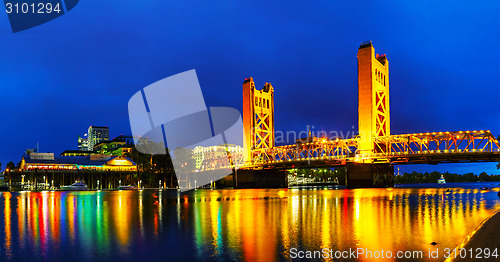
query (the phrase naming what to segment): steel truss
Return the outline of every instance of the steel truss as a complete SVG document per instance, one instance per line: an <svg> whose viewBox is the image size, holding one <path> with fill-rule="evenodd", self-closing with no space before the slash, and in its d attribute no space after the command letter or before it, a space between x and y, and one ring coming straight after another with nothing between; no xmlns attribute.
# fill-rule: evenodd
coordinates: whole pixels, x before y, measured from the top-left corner
<svg viewBox="0 0 500 262"><path fill-rule="evenodd" d="M321 164L328 160L331 165L342 165L348 162L357 162L361 156L364 160L369 159L374 163L395 163L402 164L428 163L432 164L450 162L496 161L500 161L500 143L489 131L482 130L478 131L463 131L405 134L375 137L375 153L367 155L357 155L358 139L320 140L313 142L282 146L253 151L252 166L268 166L291 165L315 161Z"/></svg>
<svg viewBox="0 0 500 262"><path fill-rule="evenodd" d="M292 163L290 162L314 161L343 160L344 163L346 159L354 156L357 145L357 139L352 139L334 140L330 141L325 139L317 141L305 143L298 143L293 145L279 146L263 150L257 150L253 151L253 159L252 164L255 165Z"/></svg>
<svg viewBox="0 0 500 262"><path fill-rule="evenodd" d="M494 161L500 156L500 145L497 139L492 135L490 131L481 130L479 131L465 131L424 133L393 135L384 137L379 137L375 139L375 153L372 157L375 161L398 162L409 162L413 163L424 162L446 162L469 161Z"/></svg>

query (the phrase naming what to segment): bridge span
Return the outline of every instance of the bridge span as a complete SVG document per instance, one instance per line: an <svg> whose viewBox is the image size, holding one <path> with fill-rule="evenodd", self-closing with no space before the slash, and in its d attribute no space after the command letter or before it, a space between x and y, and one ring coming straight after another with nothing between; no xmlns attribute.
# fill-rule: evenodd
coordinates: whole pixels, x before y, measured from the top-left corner
<svg viewBox="0 0 500 262"><path fill-rule="evenodd" d="M500 145L496 137L488 130L420 133L408 134L390 134L389 86L389 65L386 55L376 54L371 41L362 43L358 50L358 136L347 139L331 139L324 137L311 137L297 140L293 145L275 146L274 121L274 87L267 82L261 90L256 89L252 78L245 79L243 86L243 115L245 163L234 176L235 187L282 187L286 185L286 169L347 166L347 188L364 187L385 187L393 185L394 165L478 162L500 162Z"/></svg>

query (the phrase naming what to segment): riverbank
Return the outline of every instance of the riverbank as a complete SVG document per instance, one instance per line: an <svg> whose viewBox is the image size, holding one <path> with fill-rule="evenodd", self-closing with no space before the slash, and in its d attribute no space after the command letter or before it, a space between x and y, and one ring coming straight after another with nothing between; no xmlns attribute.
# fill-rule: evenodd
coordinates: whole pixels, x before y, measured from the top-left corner
<svg viewBox="0 0 500 262"><path fill-rule="evenodd" d="M483 222L457 249L462 248L466 249L467 258L461 258L459 252L457 252L457 258L451 258L445 261L448 262L456 262L481 261L500 261L500 209L492 216ZM487 259L486 254L485 256L486 249L490 249L488 252L490 255ZM497 257L490 256L494 254L498 255ZM493 253L495 249L496 249L496 253Z"/></svg>

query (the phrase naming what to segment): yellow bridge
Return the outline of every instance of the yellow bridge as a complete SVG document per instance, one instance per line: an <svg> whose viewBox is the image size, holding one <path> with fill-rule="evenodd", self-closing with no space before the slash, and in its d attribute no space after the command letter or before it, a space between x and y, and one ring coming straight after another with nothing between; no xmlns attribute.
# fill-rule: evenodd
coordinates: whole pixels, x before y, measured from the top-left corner
<svg viewBox="0 0 500 262"><path fill-rule="evenodd" d="M306 168L346 166L348 170L347 187L376 187L391 186L394 170L393 164L427 164L469 162L493 162L500 161L500 145L497 139L487 130L402 134L390 135L389 87L389 65L386 55L376 55L371 41L360 44L358 51L358 122L359 132L356 137L345 139L332 139L310 136L305 139L299 139L295 144L275 147L274 108L274 87L267 82L262 90L256 90L253 78L247 78L243 84L243 115L245 164L241 169L244 175L240 175L241 184L250 184L256 181L255 172L269 170L273 171L298 167ZM265 176L273 173L268 171Z"/></svg>

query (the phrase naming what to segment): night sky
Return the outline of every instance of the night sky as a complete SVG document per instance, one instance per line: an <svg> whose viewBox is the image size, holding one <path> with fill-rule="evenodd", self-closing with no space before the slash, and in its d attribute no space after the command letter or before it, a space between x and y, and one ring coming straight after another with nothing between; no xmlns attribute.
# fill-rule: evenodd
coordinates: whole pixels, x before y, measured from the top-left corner
<svg viewBox="0 0 500 262"><path fill-rule="evenodd" d="M5 12L0 16L0 45L3 51L0 59L1 135L3 142L0 152L2 170L8 161L19 162L25 149L34 147L39 141L40 151L59 153L67 149L77 149L77 136L85 134L90 125L108 125L112 137L130 133L127 108L128 99L142 88L163 78L192 69L196 70L208 106L242 107L242 81L251 75L259 88L269 81L275 87L276 130L305 130L307 125L313 125L316 130L350 131L357 128L357 49L362 41L371 40L377 53L387 54L390 71L391 134L403 133L490 129L494 135L500 134L498 99L500 95L499 63L500 59L500 1L439 1L356 1L253 1L133 1L129 0L113 1L82 0L73 10L59 18L37 27L13 34ZM402 170L435 170L459 172L497 172L494 163L480 165L406 166Z"/></svg>

